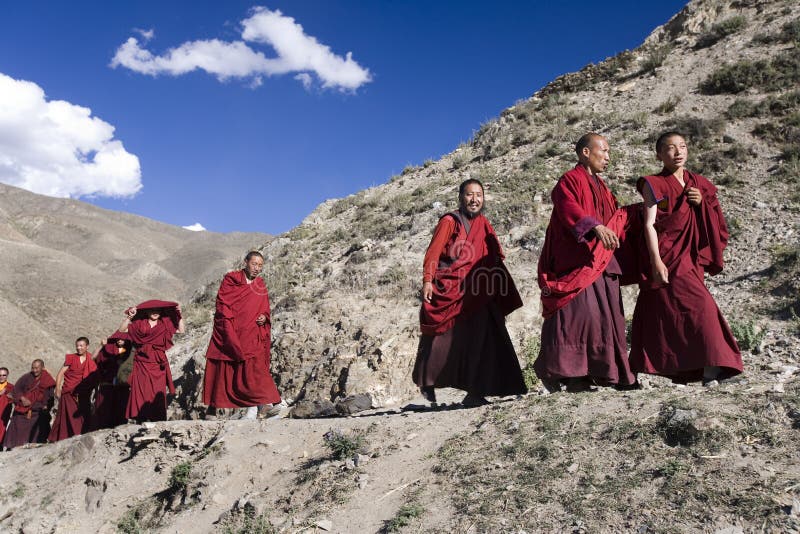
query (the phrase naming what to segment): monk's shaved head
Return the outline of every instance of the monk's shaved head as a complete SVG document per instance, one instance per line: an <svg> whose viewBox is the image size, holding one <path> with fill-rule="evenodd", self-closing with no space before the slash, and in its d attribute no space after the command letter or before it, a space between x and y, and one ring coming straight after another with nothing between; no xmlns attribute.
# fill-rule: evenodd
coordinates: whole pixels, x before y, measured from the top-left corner
<svg viewBox="0 0 800 534"><path fill-rule="evenodd" d="M32 365L37 363L44 367L44 361L41 359L35 359L34 361L33 359Z"/></svg>
<svg viewBox="0 0 800 534"><path fill-rule="evenodd" d="M254 257L258 257L262 259L262 261L264 260L263 255L259 252L254 250L247 253L244 260L246 264L248 262Z"/></svg>
<svg viewBox="0 0 800 534"><path fill-rule="evenodd" d="M675 137L679 137L685 140L685 136L681 133L676 131L668 131L661 134L658 138L655 145L655 149L657 153L661 151L662 147L664 147L671 138Z"/></svg>
<svg viewBox="0 0 800 534"><path fill-rule="evenodd" d="M576 142L575 149L576 154L580 157L582 154L584 148L590 148L593 141L605 139L602 135L592 132L590 132L585 134Z"/></svg>

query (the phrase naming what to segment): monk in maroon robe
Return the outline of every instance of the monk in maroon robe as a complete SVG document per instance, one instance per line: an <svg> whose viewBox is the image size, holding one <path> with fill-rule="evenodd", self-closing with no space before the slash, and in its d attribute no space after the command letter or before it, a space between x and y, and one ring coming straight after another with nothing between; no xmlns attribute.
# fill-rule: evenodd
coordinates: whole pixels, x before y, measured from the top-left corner
<svg viewBox="0 0 800 534"><path fill-rule="evenodd" d="M668 132L660 136L656 144L657 157L665 166L660 174L641 178L637 186L645 201L644 237L645 245L641 260L643 276L632 323L631 367L634 371L665 376L679 383L701 379L707 385L740 373L743 369L741 354L730 329L704 282L704 273L715 275L723 269L723 252L729 236L714 185L704 177L684 169L688 152L685 138L677 132Z"/></svg>
<svg viewBox="0 0 800 534"><path fill-rule="evenodd" d="M1 445L5 435L6 427L9 421L13 407L11 398L8 394L12 394L14 385L8 381L9 371L7 367L0 367L0 443Z"/></svg>
<svg viewBox="0 0 800 534"><path fill-rule="evenodd" d="M14 406L3 444L3 448L10 449L29 443L45 443L50 430L50 419L49 410L52 404L53 391L55 387L55 380L44 367L44 361L36 358L31 365L31 372L22 376L16 383L12 394Z"/></svg>
<svg viewBox="0 0 800 534"><path fill-rule="evenodd" d="M619 286L622 270L614 254L624 236L628 220L628 211L619 208L616 199L599 175L607 167L609 160L609 145L604 137L589 132L575 144L579 163L560 178L552 193L553 208L538 266L538 281L541 290L543 321L540 353L534 365L536 373L548 390L557 392L564 382L568 391L586 391L593 385L632 386L637 382L628 365L624 314Z"/></svg>
<svg viewBox="0 0 800 534"><path fill-rule="evenodd" d="M207 360L204 378L203 401L209 408L208 416L215 416L217 408L249 408L244 418L253 419L259 414L263 417L274 414L279 410L274 406L282 401L270 371L271 331L269 296L263 279L257 275L262 271L264 259L260 253L253 251L246 256L244 269L231 272L224 276L217 295L213 331L206 355Z"/></svg>
<svg viewBox="0 0 800 534"><path fill-rule="evenodd" d="M119 329L112 337L131 341L134 349L133 367L129 381L130 391L125 416L138 422L166 420L167 392L174 394L175 390L166 351L173 346L173 336L177 333L183 333L185 328L179 304L167 301L149 300L125 311L126 317Z"/></svg>
<svg viewBox="0 0 800 534"><path fill-rule="evenodd" d="M480 181L471 179L462 183L459 189L459 210L444 215L439 221L424 259L422 296L423 300L420 311L421 336L413 374L414 381L429 402L436 402L435 388L452 387L467 391L462 405L474 406L488 403L485 396L501 396L521 394L527 392L517 356L505 325L505 316L523 305L512 278L503 262L504 257L497 235L488 220L482 213L484 202L484 190Z"/></svg>
<svg viewBox="0 0 800 534"><path fill-rule="evenodd" d="M97 366L97 379L98 383L95 401L95 407L92 422L92 429L109 428L123 424L127 421L125 413L130 392L130 387L127 382L120 381L119 374L120 366L131 357L132 343L128 340L112 338L102 341L101 347L95 356L95 362Z"/></svg>
<svg viewBox="0 0 800 534"><path fill-rule="evenodd" d="M76 353L66 355L64 363L56 378L55 396L58 403L57 413L47 441L54 442L84 433L84 428L88 430L91 416L91 393L93 386L92 382L97 366L88 352L89 340L85 337L81 337L76 340Z"/></svg>

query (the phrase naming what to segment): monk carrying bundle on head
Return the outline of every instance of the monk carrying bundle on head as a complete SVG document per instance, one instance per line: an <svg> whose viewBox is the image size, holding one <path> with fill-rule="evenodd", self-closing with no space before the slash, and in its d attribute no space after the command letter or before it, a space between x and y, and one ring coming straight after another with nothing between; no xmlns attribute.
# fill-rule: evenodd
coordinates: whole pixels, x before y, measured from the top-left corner
<svg viewBox="0 0 800 534"><path fill-rule="evenodd" d="M468 179L459 186L459 210L441 216L425 256L423 267L422 305L420 311L421 336L412 378L428 401L436 402L434 388L449 387L461 389L467 392L462 405L475 406L488 403L484 396L501 396L521 394L527 391L517 357L505 324L505 316L523 305L512 278L503 262L504 257L497 235L488 220L482 213L484 205L484 190L480 180Z"/></svg>
<svg viewBox="0 0 800 534"><path fill-rule="evenodd" d="M49 412L54 389L56 384L53 378L45 368L43 360L37 359L31 363L31 372L24 375L16 382L12 395L14 404L12 415L3 443L4 448L9 449L29 443L44 443L50 431L50 417Z"/></svg>
<svg viewBox="0 0 800 534"><path fill-rule="evenodd" d="M166 351L173 346L173 336L177 333L183 333L185 328L179 304L174 302L155 300L149 300L125 311L125 318L118 331L111 337L131 341L135 350L133 368L130 378L130 395L126 410L126 418L138 421L165 421L167 404L166 391L173 395L175 391Z"/></svg>
<svg viewBox="0 0 800 534"><path fill-rule="evenodd" d="M81 337L76 340L75 347L77 351L73 354L67 354L63 365L56 376L55 396L58 403L57 413L47 441L54 442L73 436L82 434L85 428L88 429L91 415L91 392L94 385L92 381L96 378L95 374L97 367L88 351L89 341L87 337Z"/></svg>
<svg viewBox="0 0 800 534"><path fill-rule="evenodd" d="M278 414L277 405L281 400L270 371L271 331L269 295L263 279L258 276L264 265L263 255L253 250L245 258L244 269L227 273L221 283L217 296L213 331L206 355L207 360L203 388L203 403L209 406L208 417L215 417L217 408L248 408L245 418L252 419Z"/></svg>
<svg viewBox="0 0 800 534"><path fill-rule="evenodd" d="M575 145L579 163L560 178L552 193L553 208L538 266L538 280L541 290L543 321L540 353L533 367L549 391L559 391L563 381L569 391L586 391L593 385L631 386L637 382L628 365L626 336L619 277L623 273L613 252L619 247L628 219L628 212L618 208L617 200L598 174L607 168L609 160L609 145L605 138L593 132L581 137Z"/></svg>

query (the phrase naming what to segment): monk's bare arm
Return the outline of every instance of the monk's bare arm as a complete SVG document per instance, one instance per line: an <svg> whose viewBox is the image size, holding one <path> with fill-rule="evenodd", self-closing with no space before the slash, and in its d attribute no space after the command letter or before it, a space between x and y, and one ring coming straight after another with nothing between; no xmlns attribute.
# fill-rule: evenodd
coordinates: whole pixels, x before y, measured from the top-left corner
<svg viewBox="0 0 800 534"><path fill-rule="evenodd" d="M183 316L182 317L182 313L180 318L178 326L176 330L176 333L181 334L185 333L185 324ZM181 313L181 308L179 304L177 307L178 312Z"/></svg>
<svg viewBox="0 0 800 534"><path fill-rule="evenodd" d="M654 226L657 212L657 205L653 193L649 187L642 187L642 195L645 201L644 220L644 233L646 245L652 268L652 276L654 281L658 283L668 283L668 271L660 256L658 245L657 233Z"/></svg>
<svg viewBox="0 0 800 534"><path fill-rule="evenodd" d="M55 395L56 398L60 398L63 384L64 376L69 367L65 366L62 366L58 373L56 378Z"/></svg>
<svg viewBox="0 0 800 534"><path fill-rule="evenodd" d="M126 333L128 332L128 327L130 324L132 319L135 315L137 310L134 306L125 310L125 317L118 329L119 332Z"/></svg>

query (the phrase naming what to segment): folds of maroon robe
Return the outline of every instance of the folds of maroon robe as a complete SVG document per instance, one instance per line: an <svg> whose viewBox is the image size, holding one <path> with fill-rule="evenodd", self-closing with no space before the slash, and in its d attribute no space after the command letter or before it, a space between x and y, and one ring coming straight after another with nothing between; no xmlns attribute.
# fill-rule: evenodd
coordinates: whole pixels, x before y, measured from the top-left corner
<svg viewBox="0 0 800 534"><path fill-rule="evenodd" d="M554 382L569 378L590 377L600 384L630 385L636 380L628 365L624 313L619 289L620 265L612 250L607 250L591 230L600 223L611 229L623 240L630 218L628 209L620 209L612 193L601 179L592 175L580 164L560 177L552 193L553 208L538 266L538 279L542 297L543 326L540 353L534 365L537 375L543 380Z"/></svg>
<svg viewBox="0 0 800 534"><path fill-rule="evenodd" d="M102 347L94 359L97 366L98 384L95 401L95 407L92 419L92 429L111 428L126 422L125 412L129 396L130 388L127 383L119 383L117 376L121 365L129 358L132 350L132 345L130 341L126 341L121 352L114 338L110 338L107 344Z"/></svg>
<svg viewBox="0 0 800 534"><path fill-rule="evenodd" d="M653 283L650 262L643 239L641 249L642 280L633 319L632 329L631 366L635 371L666 376L678 382L701 380L704 366L719 366L722 379L742 372L743 366L740 351L729 327L704 282L704 272L717 275L723 268L723 251L728 241L728 231L713 184L702 176L685 171L683 187L667 170L658 175L645 177L639 180L637 188L649 187L657 203L656 228L660 256L669 271L669 282L666 286ZM685 192L690 187L699 188L702 194L702 203L696 207L689 204Z"/></svg>
<svg viewBox="0 0 800 534"><path fill-rule="evenodd" d="M134 354L133 369L129 380L130 392L125 416L129 419L156 421L166 420L166 390L173 395L175 391L166 351L174 345L172 339L179 325L180 313L177 309L177 303L168 301L150 300L137 305L137 313L129 325L127 333L115 332L114 338L131 340L135 350ZM150 326L147 311L153 309L160 309L162 313L155 326Z"/></svg>
<svg viewBox="0 0 800 534"><path fill-rule="evenodd" d="M217 296L213 331L206 355L207 360L204 378L203 401L206 405L221 408L249 407L270 403L280 403L280 396L270 371L271 332L269 296L263 278L257 277L249 283L243 270L227 273L221 283ZM259 325L256 321L261 314L267 317L265 324Z"/></svg>
<svg viewBox="0 0 800 534"><path fill-rule="evenodd" d="M423 302L420 311L421 338L413 373L414 382L421 387L455 387L477 396L503 396L523 393L527 391L516 354L505 325L505 316L521 306L522 302L513 280L503 262L502 250L495 232L486 217L481 214L470 220L457 211L443 216L455 219L455 230L443 249L432 281L434 289L430 302Z"/></svg>
<svg viewBox="0 0 800 534"><path fill-rule="evenodd" d="M54 442L83 433L84 428L88 428L91 415L91 391L94 384L92 384L97 367L91 356L87 352L82 363L79 354L67 354L64 363L65 371L56 415L47 441Z"/></svg>
<svg viewBox="0 0 800 534"><path fill-rule="evenodd" d="M54 378L45 370L37 378L31 372L24 375L15 383L14 398L14 407L9 425L4 439L3 446L9 449L29 443L45 443L50 430L50 421L49 410L55 384ZM23 396L30 401L30 406L24 406L21 400Z"/></svg>
<svg viewBox="0 0 800 534"><path fill-rule="evenodd" d="M13 408L11 398L9 394L13 393L14 386L11 382L6 382L4 387L0 393L0 444L2 444L5 435L5 431Z"/></svg>

